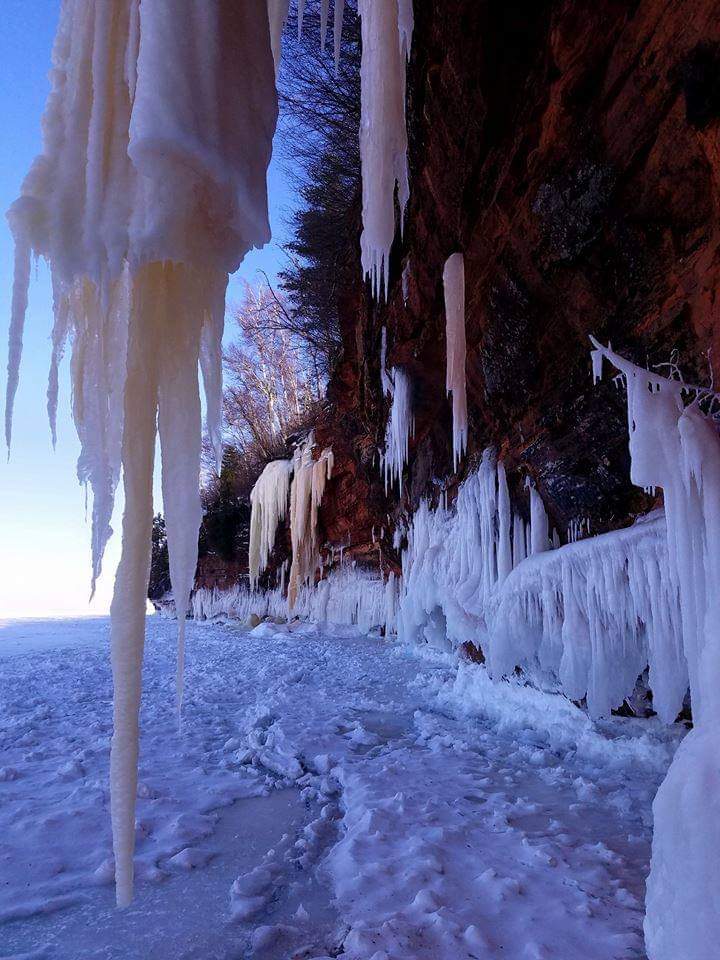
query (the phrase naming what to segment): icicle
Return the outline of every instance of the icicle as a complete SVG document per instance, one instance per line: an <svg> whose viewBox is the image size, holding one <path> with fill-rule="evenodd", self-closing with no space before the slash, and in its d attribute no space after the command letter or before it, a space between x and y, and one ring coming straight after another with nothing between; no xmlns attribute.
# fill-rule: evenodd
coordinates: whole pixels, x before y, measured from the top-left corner
<svg viewBox="0 0 720 960"><path fill-rule="evenodd" d="M542 499L534 485L530 484L530 553L533 555L547 551L550 545L549 536L548 519Z"/></svg>
<svg viewBox="0 0 720 960"><path fill-rule="evenodd" d="M517 513L513 519L513 549L512 553L513 561L513 568L517 567L527 556L526 545L526 537L525 524L522 517Z"/></svg>
<svg viewBox="0 0 720 960"><path fill-rule="evenodd" d="M455 253L447 259L443 273L443 280L446 316L446 388L448 396L452 392L453 408L453 465L456 472L460 460L466 449L468 428L467 418L466 383L465 367L466 361L464 260L462 253Z"/></svg>
<svg viewBox="0 0 720 960"><path fill-rule="evenodd" d="M387 361L387 331L384 325L381 332L380 373L382 390L384 396L392 395L393 391L393 383L392 379L388 373L386 365Z"/></svg>
<svg viewBox="0 0 720 960"><path fill-rule="evenodd" d="M69 311L67 299L61 296L57 291L53 289L53 307L54 319L52 335L52 352L47 391L47 410L53 448L56 448L57 436L57 411L59 384L59 367L63 358L68 335L69 323Z"/></svg>
<svg viewBox="0 0 720 960"><path fill-rule="evenodd" d="M330 0L321 0L320 21L320 44L321 52L324 53L326 44L327 31L328 25Z"/></svg>
<svg viewBox="0 0 720 960"><path fill-rule="evenodd" d="M408 259L403 269L401 277L401 286L403 298L403 304L407 306L409 295L409 283L411 275L411 263Z"/></svg>
<svg viewBox="0 0 720 960"><path fill-rule="evenodd" d="M198 490L200 435L197 363L201 365L206 390L209 434L220 457L220 346L228 272L235 270L248 250L269 240L266 181L277 109L268 12L264 4L226 4L211 0L188 3L179 18L174 0L107 0L101 4L64 0L53 51L52 85L43 120L43 153L33 164L9 215L17 248L6 415L9 440L31 251L50 263L54 301L53 351L48 388L48 413L54 434L58 368L67 336L71 340L72 411L81 444L78 477L93 488L93 584L100 570L122 460L126 496L122 555L112 608L115 731L111 763L113 829L118 903L126 904L131 897L137 743L137 717L152 520L152 471L156 423L159 413L171 573L179 619L178 702L182 701L183 617L194 572L200 512Z"/></svg>
<svg viewBox="0 0 720 960"><path fill-rule="evenodd" d="M345 0L335 0L334 5L334 57L336 74L339 72L341 54L342 34L343 19L344 15Z"/></svg>
<svg viewBox="0 0 720 960"><path fill-rule="evenodd" d="M314 437L312 433L295 451L293 462L294 476L290 496L290 526L293 555L288 588L288 610L292 611L296 604L300 589L314 575L319 563L318 532L318 517L327 479L331 476L334 455L329 447L324 450L317 461L313 459Z"/></svg>
<svg viewBox="0 0 720 960"><path fill-rule="evenodd" d="M510 538L511 518L511 507L504 464L498 460L497 469L497 506L498 528L497 568L498 580L501 583L506 579L513 567Z"/></svg>
<svg viewBox="0 0 720 960"><path fill-rule="evenodd" d="M249 577L251 589L256 589L260 574L266 569L268 560L273 548L279 523L283 521L287 515L290 479L293 469L293 460L280 460L269 463L264 469L250 493L251 507L249 558Z"/></svg>
<svg viewBox="0 0 720 960"><path fill-rule="evenodd" d="M306 0L298 0L297 8L298 28L298 39L302 38L304 16Z"/></svg>
<svg viewBox="0 0 720 960"><path fill-rule="evenodd" d="M409 60L410 56L414 26L413 0L398 0L398 24L400 39L401 51L406 60Z"/></svg>
<svg viewBox="0 0 720 960"><path fill-rule="evenodd" d="M405 1L402 5L403 16L401 36L398 0L359 0L362 31L360 145L363 187L363 231L361 239L362 265L365 275L371 279L374 293L378 298L383 285L386 297L389 289L389 256L395 232L395 190L397 186L402 228L404 213L409 196L409 185L407 161L407 134L405 118L405 66L403 54L410 39L408 13L413 8Z"/></svg>
<svg viewBox="0 0 720 960"><path fill-rule="evenodd" d="M282 35L288 18L289 6L290 0L268 0L268 11L270 27L271 44L276 76L279 69L282 51Z"/></svg>
<svg viewBox="0 0 720 960"><path fill-rule="evenodd" d="M113 722L110 763L111 811L117 905L127 906L132 898L140 700L142 666L153 513L152 487L155 446L159 356L162 350L156 313L152 309L145 315L133 310L129 340L127 378L125 394L125 429L123 441L123 459L125 502L122 549L111 608L111 647L114 689ZM149 271L143 269L136 296L145 300L143 287L153 288Z"/></svg>
<svg viewBox="0 0 720 960"><path fill-rule="evenodd" d="M30 275L30 245L22 233L22 226L16 225L13 230L15 237L14 277L9 336L9 354L7 368L5 419L5 437L9 457L12 434L12 423L14 402L19 380L19 373L23 342L23 330L28 301L28 295Z"/></svg>
<svg viewBox="0 0 720 960"><path fill-rule="evenodd" d="M393 368L390 378L392 383L393 397L386 430L385 448L381 458L386 490L397 480L401 494L403 487L403 470L409 459L409 439L414 433L414 419L412 413L412 392L409 377L400 368Z"/></svg>

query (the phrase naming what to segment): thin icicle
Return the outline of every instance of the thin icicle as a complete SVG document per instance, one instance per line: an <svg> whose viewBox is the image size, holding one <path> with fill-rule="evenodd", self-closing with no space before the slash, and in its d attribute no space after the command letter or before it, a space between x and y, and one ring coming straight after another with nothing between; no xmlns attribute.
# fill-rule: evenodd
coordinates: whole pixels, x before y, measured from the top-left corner
<svg viewBox="0 0 720 960"><path fill-rule="evenodd" d="M165 308L163 316L163 339L173 338L173 349L161 352L158 400L158 427L161 445L163 498L169 558L169 570L178 625L178 644L176 682L176 705L179 726L183 702L185 625L197 564L199 531L202 515L200 496L201 414L198 373L205 279L200 273L180 265L164 264L160 268L158 295Z"/></svg>
<svg viewBox="0 0 720 960"><path fill-rule="evenodd" d="M152 489L155 446L159 356L161 349L156 313L151 307L147 312L133 311L129 341L123 453L125 503L122 549L111 608L111 651L114 692L110 766L111 810L117 906L124 907L131 903L133 888L133 862L139 742L139 721L148 579L150 566L153 511ZM146 284L151 286L149 277L144 271L135 296L150 304L153 300L145 295Z"/></svg>
<svg viewBox="0 0 720 960"><path fill-rule="evenodd" d="M298 30L298 39L302 39L303 28L304 14L305 10L306 0L298 0L297 8Z"/></svg>
<svg viewBox="0 0 720 960"><path fill-rule="evenodd" d="M288 17L290 0L268 0L268 12L270 25L271 43L276 75L279 69L282 51L282 36Z"/></svg>
<svg viewBox="0 0 720 960"><path fill-rule="evenodd" d="M512 512L504 464L498 460L497 467L497 521L498 525L497 568L498 581L502 584L512 570L513 564L510 539Z"/></svg>
<svg viewBox="0 0 720 960"><path fill-rule="evenodd" d="M335 72L339 73L341 54L342 34L345 0L335 0L334 5L334 28L333 32L334 46L334 52Z"/></svg>
<svg viewBox="0 0 720 960"><path fill-rule="evenodd" d="M59 367L64 355L69 329L69 307L67 299L58 292L53 283L53 308L54 320L51 340L52 344L51 364L48 377L47 398L47 410L53 448L57 446L57 412L59 385Z"/></svg>
<svg viewBox="0 0 720 960"><path fill-rule="evenodd" d="M413 0L398 0L398 22L401 50L406 60L409 60L410 56L414 26Z"/></svg>
<svg viewBox="0 0 720 960"><path fill-rule="evenodd" d="M14 403L19 381L19 373L23 342L23 332L28 300L30 273L30 245L18 229L15 236L15 252L13 289L9 335L9 351L7 369L5 420L5 437L9 457L12 435L12 424Z"/></svg>
<svg viewBox="0 0 720 960"><path fill-rule="evenodd" d="M321 0L320 21L320 44L321 52L324 53L325 49L328 25L330 0Z"/></svg>
<svg viewBox="0 0 720 960"><path fill-rule="evenodd" d="M409 440L414 434L414 419L412 411L412 386L409 377L402 369L393 368L389 378L392 384L392 403L386 429L385 446L381 459L381 465L384 475L386 492L396 480L401 494L403 487L403 470L409 459Z"/></svg>
<svg viewBox="0 0 720 960"><path fill-rule="evenodd" d="M443 279L446 319L446 391L449 396L452 392L453 414L453 465L456 472L460 461L467 448L468 423L467 418L466 376L465 288L464 259L462 253L454 253L446 261L443 273Z"/></svg>

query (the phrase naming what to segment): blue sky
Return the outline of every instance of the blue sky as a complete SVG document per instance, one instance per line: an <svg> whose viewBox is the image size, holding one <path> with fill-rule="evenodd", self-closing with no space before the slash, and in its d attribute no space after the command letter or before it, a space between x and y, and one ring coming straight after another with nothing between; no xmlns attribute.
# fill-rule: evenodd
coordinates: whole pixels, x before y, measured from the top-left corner
<svg viewBox="0 0 720 960"><path fill-rule="evenodd" d="M0 620L7 617L100 614L108 612L115 567L119 557L119 537L117 532L108 548L103 577L92 605L88 605L90 568L89 529L85 520L84 494L75 476L78 445L69 412L67 362L61 376L57 451L52 450L45 406L45 392L50 354L51 302L47 267L41 262L31 284L20 386L16 402L13 448L9 464L0 452ZM2 0L2 29L0 33L0 213L0 407L4 408L7 341L14 249L3 213L17 196L26 170L40 149L40 119L47 92L51 48L61 0ZM228 309L241 298L242 280L257 281L260 268L273 278L283 261L276 244L282 240L283 226L292 199L280 165L273 162L269 175L273 244L250 255L230 284ZM120 532L121 501L112 526ZM162 508L156 477L156 509Z"/></svg>

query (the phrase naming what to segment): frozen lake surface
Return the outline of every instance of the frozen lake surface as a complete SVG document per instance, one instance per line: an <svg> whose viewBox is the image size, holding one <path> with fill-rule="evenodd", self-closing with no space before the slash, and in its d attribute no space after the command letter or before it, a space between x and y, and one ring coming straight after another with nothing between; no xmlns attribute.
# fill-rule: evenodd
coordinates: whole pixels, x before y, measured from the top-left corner
<svg viewBox="0 0 720 960"><path fill-rule="evenodd" d="M220 960L342 957L351 960L576 960L643 958L642 914L651 832L651 801L676 746L678 733L651 722L622 719L595 725L567 701L510 684L492 685L479 665L456 665L439 653L421 657L382 639L345 629L263 624L251 632L237 626L188 625L187 686L183 733L177 734L174 711L174 624L149 618L145 660L134 904L125 911L114 910L108 786L111 688L108 621L0 621L0 957L75 960Z"/></svg>

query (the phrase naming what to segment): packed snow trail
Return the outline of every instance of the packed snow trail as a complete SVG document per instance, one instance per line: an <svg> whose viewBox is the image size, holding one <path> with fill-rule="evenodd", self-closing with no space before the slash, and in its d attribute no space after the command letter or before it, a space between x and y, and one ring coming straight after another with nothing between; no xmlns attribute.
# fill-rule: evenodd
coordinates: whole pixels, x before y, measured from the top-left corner
<svg viewBox="0 0 720 960"><path fill-rule="evenodd" d="M406 648L349 629L263 623L256 630L189 623L184 735L178 739L174 711L174 624L154 618L148 622L136 836L137 899L125 912L114 911L107 782L111 705L107 621L13 623L0 630L0 958L28 956L52 960L290 958L461 960L473 958L642 959L642 906L651 838L651 801L679 738L678 728L618 718L594 724L568 701L525 688L490 684L481 666L465 663L459 668L426 646L426 658L412 657Z"/></svg>

